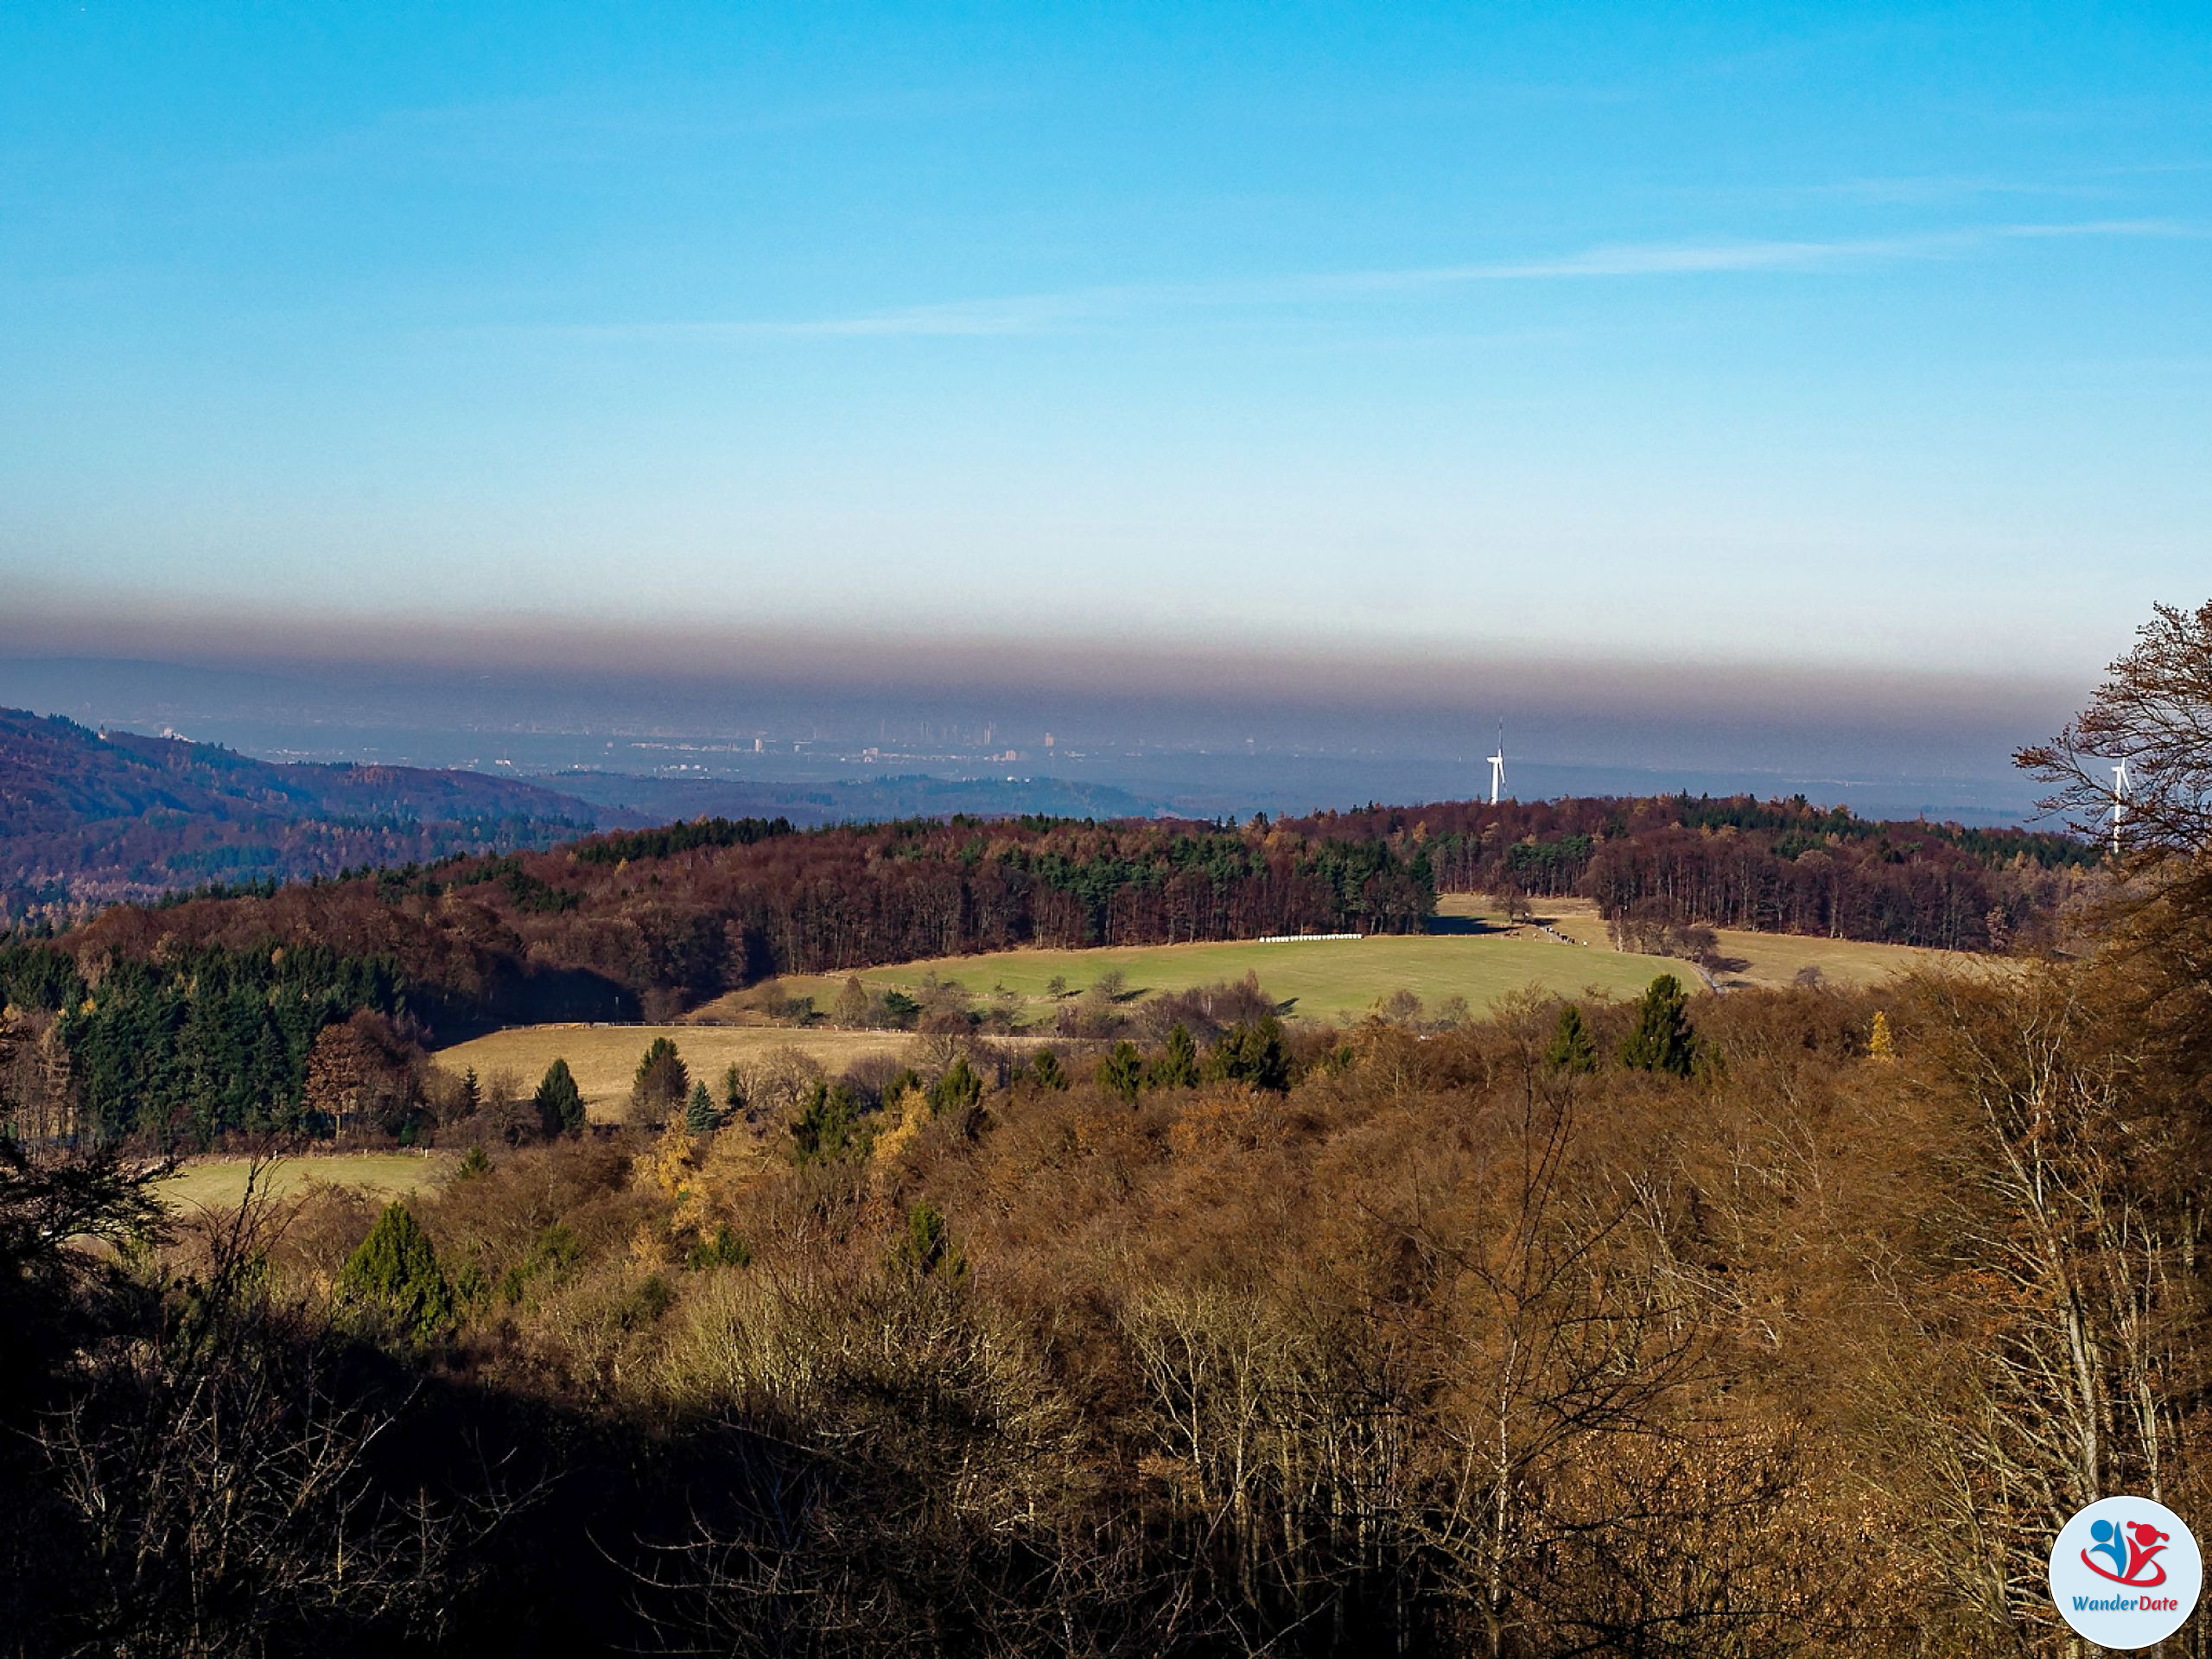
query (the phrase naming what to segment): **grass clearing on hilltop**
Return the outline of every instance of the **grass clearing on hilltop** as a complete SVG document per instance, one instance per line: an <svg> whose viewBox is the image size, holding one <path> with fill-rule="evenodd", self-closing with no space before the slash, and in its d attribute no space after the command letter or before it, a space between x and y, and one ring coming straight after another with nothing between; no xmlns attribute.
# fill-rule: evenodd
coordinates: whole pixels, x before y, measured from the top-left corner
<svg viewBox="0 0 2212 1659"><path fill-rule="evenodd" d="M1483 895L1448 894L1439 899L1437 929L1425 934L1274 943L1240 941L1083 950L1030 949L933 959L858 970L855 976L870 988L912 991L932 976L981 1000L1001 993L1020 999L1022 1024L1049 1022L1058 1002L1049 988L1056 976L1076 995L1112 969L1123 974L1128 1001L1256 974L1264 989L1289 1006L1290 1017L1317 1020L1356 1020L1398 989L1410 990L1429 1006L1457 995L1478 1012L1529 988L1563 995L1638 995L1657 974L1672 973L1696 988L1702 983L1692 965L1672 958L1617 951L1594 906L1577 900L1539 900L1530 924L1512 927L1497 902ZM1722 969L1714 976L1724 988L1789 983L1808 966L1838 985L1862 986L1910 969L1961 959L1948 953L1867 942L1719 930ZM811 996L818 1011L830 1007L846 976L786 976L778 987L785 996ZM711 1007L693 1018L717 1018Z"/></svg>
<svg viewBox="0 0 2212 1659"><path fill-rule="evenodd" d="M872 988L912 990L932 976L981 999L1002 992L1021 999L1021 1021L1032 1025L1049 1021L1058 1001L1050 988L1055 977L1065 980L1069 995L1078 994L1110 970L1123 975L1126 1001L1256 975L1262 986L1300 1020L1344 1020L1362 1017L1381 999L1402 988L1432 1007L1455 995L1479 1010L1529 987L1569 995L1592 989L1618 996L1640 992L1657 973L1686 971L1684 963L1561 942L1530 930L1516 932L1434 933L1286 943L1226 942L1072 950L1028 949L859 969L856 976ZM827 1007L844 980L830 976L781 982L787 995L814 996L817 1008Z"/></svg>
<svg viewBox="0 0 2212 1659"><path fill-rule="evenodd" d="M1817 969L1823 982L1848 988L1873 984L1893 975L1930 967L2004 959L1898 944L1724 928L1716 930L1720 965L1714 976L1724 988L1787 986L1806 968ZM1606 925L1592 905L1579 900L1541 900L1536 915L1560 932L1596 949L1610 949ZM1491 915L1479 902L1456 895L1439 906L1457 902L1471 915Z"/></svg>

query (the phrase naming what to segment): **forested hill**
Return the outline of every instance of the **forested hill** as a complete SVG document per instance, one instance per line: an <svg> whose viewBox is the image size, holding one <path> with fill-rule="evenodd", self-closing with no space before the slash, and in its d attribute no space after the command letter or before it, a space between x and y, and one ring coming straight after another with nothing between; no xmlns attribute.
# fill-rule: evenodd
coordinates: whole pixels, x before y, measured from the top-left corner
<svg viewBox="0 0 2212 1659"><path fill-rule="evenodd" d="M1286 931L1415 931L1433 911L1433 893L1416 866L1377 841L1338 842L1265 825L928 821L798 832L783 820L709 820L591 838L554 851L477 857L159 906L117 906L67 935L0 940L0 1122L13 1089L18 1115L93 1132L204 1142L229 1129L313 1131L346 1112L404 1123L422 1102L421 1039L514 1020L658 1018L761 977L1012 946L1250 938Z"/></svg>
<svg viewBox="0 0 2212 1659"><path fill-rule="evenodd" d="M0 925L46 908L152 899L216 882L281 881L336 874L348 868L555 844L606 823L635 819L533 785L470 772L362 765L277 764L252 760L217 746L118 732L98 733L64 719L0 709Z"/></svg>
<svg viewBox="0 0 2212 1659"><path fill-rule="evenodd" d="M372 1078L401 1108L420 1090L420 1039L528 1020L662 1019L761 978L1035 944L1071 947L1422 929L1441 887L1586 894L1631 925L1739 923L1955 947L2032 944L2070 888L2094 880L2096 849L2062 837L1863 822L1795 804L1672 800L1382 808L1273 823L923 820L800 831L783 819L712 819L589 836L549 850L467 855L254 892L111 907L72 931L0 940L0 1060L12 1048L19 1083L107 1133L207 1137L231 1128L310 1128L313 1056L333 1075Z"/></svg>
<svg viewBox="0 0 2212 1659"><path fill-rule="evenodd" d="M1873 821L1805 801L1679 796L1630 799L1586 798L1522 804L1446 803L1320 814L1296 823L1301 833L1383 844L1420 859L1439 891L1586 897L1612 918L1737 927L1967 950L2031 948L2050 942L2051 919L2068 894L2093 879L2103 850L2069 835L2022 830L1985 830L1922 821Z"/></svg>
<svg viewBox="0 0 2212 1659"><path fill-rule="evenodd" d="M458 859L248 894L110 910L57 943L82 962L166 957L207 946L250 950L308 945L391 963L421 1015L446 1023L520 1017L618 1017L640 1010L663 1014L777 972L810 973L1032 944L1071 946L1249 938L1288 931L1418 931L1433 908L1433 892L1414 864L1379 842L1338 842L1288 829L1154 822L920 820L801 831L784 820L708 820L592 837L551 851Z"/></svg>

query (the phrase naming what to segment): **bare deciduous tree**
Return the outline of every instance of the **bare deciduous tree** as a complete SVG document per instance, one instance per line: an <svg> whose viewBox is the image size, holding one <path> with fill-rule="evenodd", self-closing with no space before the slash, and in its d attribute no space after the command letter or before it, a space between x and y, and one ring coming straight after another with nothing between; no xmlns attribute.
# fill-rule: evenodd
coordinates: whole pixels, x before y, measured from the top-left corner
<svg viewBox="0 0 2212 1659"><path fill-rule="evenodd" d="M2190 613L2164 604L2139 631L2136 647L2113 663L2088 706L2050 741L2018 751L2016 763L2056 788L2041 804L2063 815L2079 833L2100 840L2113 833L2114 764L2126 762L2130 789L2118 826L2119 845L2126 853L2200 852L2212 847L2212 601Z"/></svg>

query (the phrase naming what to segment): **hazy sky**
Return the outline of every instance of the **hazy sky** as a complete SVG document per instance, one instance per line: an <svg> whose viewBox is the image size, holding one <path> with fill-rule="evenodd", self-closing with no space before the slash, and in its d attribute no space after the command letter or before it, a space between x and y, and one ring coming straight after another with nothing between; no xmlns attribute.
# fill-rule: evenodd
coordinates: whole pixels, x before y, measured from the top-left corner
<svg viewBox="0 0 2212 1659"><path fill-rule="evenodd" d="M486 614L764 632L785 628L1139 646L1197 639L1446 656L1463 649L1860 667L1905 663L2075 679L2117 653L2154 600L2200 603L2212 590L2212 35L2201 8L1557 7L179 5L4 0L0 28L0 610L92 615L179 603L211 611Z"/></svg>

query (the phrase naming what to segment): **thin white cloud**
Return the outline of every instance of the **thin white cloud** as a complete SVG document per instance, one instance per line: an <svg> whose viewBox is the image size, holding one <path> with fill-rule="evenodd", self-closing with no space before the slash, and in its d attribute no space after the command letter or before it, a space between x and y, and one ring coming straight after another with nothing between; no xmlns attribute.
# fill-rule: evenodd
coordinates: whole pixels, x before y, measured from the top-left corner
<svg viewBox="0 0 2212 1659"><path fill-rule="evenodd" d="M574 325L551 330L573 338L621 341L723 340L734 343L817 339L1003 337L1035 334L1103 318L1198 308L1314 304L1503 283L1644 279L1712 275L1825 272L1878 264L1963 258L2009 241L2133 238L2196 238L2207 233L2200 227L2167 219L2101 219L2089 221L2001 224L1891 237L1602 245L1551 257L1306 275L1218 283L1105 285L1058 292L919 305L817 319L709 320Z"/></svg>

